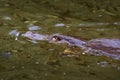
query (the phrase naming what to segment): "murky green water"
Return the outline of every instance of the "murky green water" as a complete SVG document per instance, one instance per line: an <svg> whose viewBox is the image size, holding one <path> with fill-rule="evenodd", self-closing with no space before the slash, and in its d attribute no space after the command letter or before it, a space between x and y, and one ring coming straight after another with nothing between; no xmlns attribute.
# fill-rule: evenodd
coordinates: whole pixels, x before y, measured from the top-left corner
<svg viewBox="0 0 120 80"><path fill-rule="evenodd" d="M17 30L21 33L28 31L28 25L32 24L36 26L38 26L42 29L37 30L36 32L43 34L53 34L58 33L77 38L86 41L97 38L116 38L120 39L120 21L119 17L120 7L117 3L117 0L113 3L114 4L110 7L107 6L113 2L109 0L102 2L107 5L101 6L99 6L103 4L101 3L97 4L94 0L91 0L91 2L86 0L82 1L72 0L70 1L64 0L65 2L63 3L59 0L50 0L52 1L47 0L43 1L35 0L24 0L23 2L19 2L22 0L1 0L0 3L0 80L119 80L120 78L120 62L104 56L99 57L91 55L82 55L80 51L75 52L81 56L79 58L71 57L63 57L59 55L64 52L65 49L70 48L68 45L64 44L55 44L49 43L45 41L40 41L39 43L35 44L27 41L27 39L20 37L16 41L14 37L11 37L7 34L12 30ZM62 23L66 25L61 27L59 27L54 26L59 23ZM110 23L106 25L99 25L95 23ZM84 3L83 5L79 6L79 4L81 4ZM90 10L88 7L85 6L90 6ZM70 3L68 5L64 3L66 3ZM80 24L85 24L81 26ZM116 7L116 9L113 8Z"/></svg>

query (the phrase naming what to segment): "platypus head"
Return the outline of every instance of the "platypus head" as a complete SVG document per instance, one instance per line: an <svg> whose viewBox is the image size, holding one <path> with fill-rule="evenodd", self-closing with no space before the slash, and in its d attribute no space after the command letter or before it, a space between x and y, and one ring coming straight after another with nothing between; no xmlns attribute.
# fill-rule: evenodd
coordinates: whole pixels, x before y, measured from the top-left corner
<svg viewBox="0 0 120 80"><path fill-rule="evenodd" d="M50 42L58 42L62 40L63 40L61 36L57 34L53 34L55 35L48 36L50 37L48 38Z"/></svg>
<svg viewBox="0 0 120 80"><path fill-rule="evenodd" d="M54 36L50 39L55 42L60 41L63 39L59 36L55 36L57 35Z"/></svg>

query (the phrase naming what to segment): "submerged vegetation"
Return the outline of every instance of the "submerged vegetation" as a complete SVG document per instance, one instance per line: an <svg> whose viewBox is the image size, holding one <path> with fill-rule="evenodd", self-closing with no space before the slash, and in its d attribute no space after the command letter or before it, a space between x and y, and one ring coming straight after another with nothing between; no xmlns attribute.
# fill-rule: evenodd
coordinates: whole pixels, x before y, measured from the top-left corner
<svg viewBox="0 0 120 80"><path fill-rule="evenodd" d="M5 0L1 1L1 6L4 7L8 7L10 9L18 12L18 11L22 12L21 11L25 12L34 13L42 13L51 15L55 15L64 20L65 20L70 17L75 18L86 21L114 21L119 20L120 16L120 7L119 3L120 4L119 0L113 0L115 1L109 0L100 0L102 1L96 0L89 0L91 1L85 0L55 0L26 0L22 1L18 0L6 0L4 1Z"/></svg>
<svg viewBox="0 0 120 80"><path fill-rule="evenodd" d="M120 60L114 60L110 58L103 56L96 56L84 54L78 47L72 47L66 44L55 44L49 43L45 41L40 41L36 44L33 42L29 42L29 39L22 37L21 38L21 34L29 30L33 30L35 32L42 34L55 34L57 33L62 34L86 41L93 39L100 38L115 38L120 39L120 1L116 0L112 1L112 0L84 0L22 0L24 1L18 0L0 0L0 80L57 80L94 80L120 80ZM19 37L15 41L16 37L12 37L7 34L13 30L20 31ZM68 57L65 55L73 53L77 54L77 56L72 56Z"/></svg>

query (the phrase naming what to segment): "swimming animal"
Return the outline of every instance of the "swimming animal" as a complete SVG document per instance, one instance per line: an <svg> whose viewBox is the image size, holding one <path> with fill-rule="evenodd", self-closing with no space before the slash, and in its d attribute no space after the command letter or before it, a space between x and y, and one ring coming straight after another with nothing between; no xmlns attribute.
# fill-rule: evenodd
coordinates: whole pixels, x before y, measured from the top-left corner
<svg viewBox="0 0 120 80"><path fill-rule="evenodd" d="M57 43L61 44L62 42L62 44L66 43L71 46L76 46L81 48L84 53L92 54L98 56L105 56L118 60L120 60L120 39L108 39L104 38L98 39L93 39L86 42L79 39L76 39L76 38L63 35L59 34L45 35L44 35L30 31L25 32L27 33L22 34L22 36L28 38L33 41L38 41L43 40L47 41L51 43Z"/></svg>

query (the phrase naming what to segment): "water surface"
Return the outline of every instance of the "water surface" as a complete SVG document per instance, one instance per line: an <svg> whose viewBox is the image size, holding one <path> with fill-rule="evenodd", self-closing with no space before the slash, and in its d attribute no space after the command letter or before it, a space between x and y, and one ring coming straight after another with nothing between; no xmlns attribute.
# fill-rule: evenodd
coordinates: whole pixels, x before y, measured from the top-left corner
<svg viewBox="0 0 120 80"><path fill-rule="evenodd" d="M92 79L99 80L119 80L120 78L120 61L109 58L105 56L101 56L87 55L81 52L78 47L73 47L69 46L66 44L56 44L50 43L46 41L38 41L36 42L38 43L30 42L28 38L25 38L21 36L21 34L27 32L25 31L31 30L37 33L45 35L45 34L49 35L58 33L64 35L73 37L79 39L83 41L88 41L94 39L101 38L116 39L120 39L120 28L119 11L119 7L117 3L117 0L113 3L112 1L103 1L104 5L105 3L107 4L102 6L101 7L102 3L97 4L92 1L80 1L78 2L82 5L81 6L74 8L73 7L76 3L77 7L79 5L77 1L75 0L71 3L69 0L69 7L68 7L59 0L50 1L46 0L44 1L32 0L28 0L30 1L24 0L22 3L21 0L15 0L17 1L12 0L8 1L2 0L0 2L0 62L0 79L3 80L57 80L55 79L62 80L94 80ZM73 53L75 53L79 55L79 56L70 57L66 56L61 56L60 54L64 53L67 48L68 51L68 49ZM11 37L8 33L13 30L16 30L20 32L20 33L17 38L15 36ZM115 4L109 7L105 7L112 3L113 4ZM62 26L56 26L56 24L62 24ZM67 0L63 3L68 3L68 1ZM116 7L116 9L112 8L110 7ZM33 27L33 26L38 26L34 28ZM41 6L43 8L40 8L40 4ZM90 6L90 9L89 7L85 6Z"/></svg>

